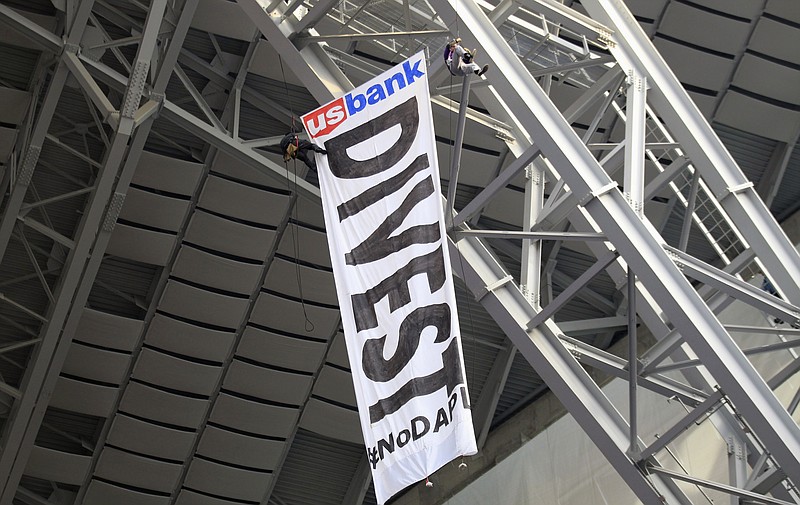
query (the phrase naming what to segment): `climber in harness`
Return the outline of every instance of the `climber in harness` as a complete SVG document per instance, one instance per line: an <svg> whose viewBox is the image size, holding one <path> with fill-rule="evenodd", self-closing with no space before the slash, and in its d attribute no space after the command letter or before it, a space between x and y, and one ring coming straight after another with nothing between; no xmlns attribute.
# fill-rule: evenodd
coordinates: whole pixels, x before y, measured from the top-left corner
<svg viewBox="0 0 800 505"><path fill-rule="evenodd" d="M293 131L286 134L280 142L280 146L285 162L287 162L291 159L298 159L305 163L309 168L316 171L316 163L314 155L311 151L323 154L327 154L326 150L304 139L300 139L297 133Z"/></svg>
<svg viewBox="0 0 800 505"><path fill-rule="evenodd" d="M448 43L444 51L444 59L451 74L455 76L467 76L470 72L480 76L488 71L489 65L487 64L481 67L473 61L477 48L471 52L464 49L461 45L461 38L456 38Z"/></svg>

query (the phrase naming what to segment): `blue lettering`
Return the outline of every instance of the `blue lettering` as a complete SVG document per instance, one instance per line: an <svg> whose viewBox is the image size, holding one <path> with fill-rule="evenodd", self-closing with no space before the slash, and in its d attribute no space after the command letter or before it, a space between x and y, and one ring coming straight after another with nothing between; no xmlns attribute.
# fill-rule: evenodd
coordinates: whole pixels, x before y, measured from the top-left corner
<svg viewBox="0 0 800 505"><path fill-rule="evenodd" d="M347 111L349 116L361 111L368 105L374 105L392 95L397 91L414 82L416 78L422 78L425 74L419 67L423 60L418 60L412 64L407 61L403 63L403 72L396 73L381 83L370 86L365 94L356 94L350 93L344 96Z"/></svg>
<svg viewBox="0 0 800 505"><path fill-rule="evenodd" d="M393 81L397 83L397 90L401 89L405 87L406 83L401 73L396 73L388 79L384 80L388 95L392 95L396 91L393 85Z"/></svg>
<svg viewBox="0 0 800 505"><path fill-rule="evenodd" d="M419 66L422 61L423 60L419 60L414 63L413 68L408 61L403 62L403 67L405 75L406 84L410 84L414 82L415 78L420 78L424 76L424 72L419 70Z"/></svg>
<svg viewBox="0 0 800 505"><path fill-rule="evenodd" d="M386 98L386 94L383 89L383 88L379 83L370 87L367 92L368 94L368 100L369 104L373 105Z"/></svg>
<svg viewBox="0 0 800 505"><path fill-rule="evenodd" d="M362 110L367 105L367 101L363 94L358 94L354 96L352 94L348 94L345 98L346 104L348 111L348 115L351 116L356 113Z"/></svg>

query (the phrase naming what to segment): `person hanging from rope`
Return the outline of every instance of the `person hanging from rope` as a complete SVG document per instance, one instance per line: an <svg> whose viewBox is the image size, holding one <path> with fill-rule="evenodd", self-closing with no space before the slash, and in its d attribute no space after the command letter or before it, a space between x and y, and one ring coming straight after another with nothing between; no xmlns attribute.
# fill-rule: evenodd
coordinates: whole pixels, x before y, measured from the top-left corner
<svg viewBox="0 0 800 505"><path fill-rule="evenodd" d="M461 38L456 38L448 43L444 52L444 59L451 74L457 76L465 76L471 73L481 76L487 72L489 68L488 64L481 67L473 61L477 48L471 52L461 47Z"/></svg>
<svg viewBox="0 0 800 505"><path fill-rule="evenodd" d="M299 138L298 134L294 131L290 131L283 138L280 143L280 147L284 157L284 161L287 162L291 159L298 159L303 162L311 169L317 171L316 164L314 155L311 151L325 155L327 151L320 147L313 144L307 140Z"/></svg>

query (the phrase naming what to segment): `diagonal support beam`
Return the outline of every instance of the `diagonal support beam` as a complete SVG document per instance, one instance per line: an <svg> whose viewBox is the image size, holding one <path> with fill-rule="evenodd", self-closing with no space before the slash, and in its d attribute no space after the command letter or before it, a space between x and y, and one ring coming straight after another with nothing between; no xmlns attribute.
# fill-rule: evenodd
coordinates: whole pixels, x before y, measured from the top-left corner
<svg viewBox="0 0 800 505"><path fill-rule="evenodd" d="M726 212L739 227L742 234L753 249L784 298L796 305L800 305L800 255L759 197L755 189L742 172L678 80L630 12L617 0L588 0L582 3L591 17L613 30L615 44L610 46L610 51L621 61L628 61L642 71L651 87L648 93L651 104L678 141Z"/></svg>
<svg viewBox="0 0 800 505"><path fill-rule="evenodd" d="M784 301L744 281L702 262L678 249L665 245L665 250L675 257L675 261L686 275L727 294L729 296L749 304L772 315L783 319L795 325L800 323L800 308Z"/></svg>
<svg viewBox="0 0 800 505"><path fill-rule="evenodd" d="M194 116L169 101L165 101L162 116L172 122L214 146L254 168L277 180L291 180L296 187L299 195L304 197L313 202L319 202L320 198L319 189L303 179L295 179L285 167L281 167L249 147L245 146L242 142L231 138L210 125L201 121Z"/></svg>
<svg viewBox="0 0 800 505"><path fill-rule="evenodd" d="M480 450L485 444L496 408L503 391L517 352L515 345L508 342L504 348L498 352L491 370L487 378L480 397L473 408L473 414L475 421L477 446Z"/></svg>
<svg viewBox="0 0 800 505"><path fill-rule="evenodd" d="M467 33L502 72L490 75L489 79L515 113L549 161L556 167L574 193L587 195L583 207L614 245L645 287L656 299L670 321L676 326L701 360L749 423L791 479L800 482L800 430L712 312L666 254L650 228L633 211L611 180L497 31L478 7L472 3L441 0L431 0L432 5L447 24L458 22L463 36ZM766 253L766 257L776 258L785 248L781 246ZM799 278L792 270L781 269L788 279ZM794 248L786 252L787 257L797 258ZM659 76L648 75L648 82L658 81ZM760 249L769 249L771 245L765 245ZM624 464L617 469L625 471ZM782 241L788 243L784 234Z"/></svg>
<svg viewBox="0 0 800 505"><path fill-rule="evenodd" d="M61 38L46 30L36 23L32 21L6 5L0 4L0 21L7 25L46 50L57 54L61 52L63 45Z"/></svg>
<svg viewBox="0 0 800 505"><path fill-rule="evenodd" d="M0 504L8 505L12 503L57 380L88 297L135 168L147 138L152 121L146 123L134 133L134 119L144 90L145 80L155 49L160 28L167 6L167 0L153 0L147 15L141 41L134 62L134 72L126 88L121 108L120 121L110 146L105 153L103 166L99 173L95 188L76 232L75 246L68 255L60 280L55 301L48 310L49 322L42 327L40 343L23 380L23 397L13 405L12 415L4 430L2 443L4 450L0 455L0 474L3 478L0 494ZM198 0L187 0L187 16L183 17L176 28L173 43L181 46Z"/></svg>
<svg viewBox="0 0 800 505"><path fill-rule="evenodd" d="M325 103L334 98L341 96L354 87L342 72L327 56L319 43L312 43L307 45L300 51L288 37L297 31L292 28L290 19L284 20L278 24L274 21L282 19L272 17L264 9L257 0L237 0L237 2L258 28L277 52L283 57L282 61L289 66L294 74L303 82L314 97L320 103Z"/></svg>
<svg viewBox="0 0 800 505"><path fill-rule="evenodd" d="M605 268L618 258L616 253L609 253L604 257L599 259L588 269L582 274L569 286L565 289L550 303L546 306L532 319L527 324L528 329L532 329L549 319L564 305L570 300L597 275L605 269Z"/></svg>
<svg viewBox="0 0 800 505"><path fill-rule="evenodd" d="M526 323L536 316L536 311L513 282L504 282L481 298L481 303L546 383L640 499L645 505L663 505L665 497L670 504L686 504L690 503L679 489L666 480L646 476L626 453L628 446L628 425L599 388L558 338L559 328L550 320L531 330L525 330ZM485 286L494 285L507 276L505 270L477 238L468 237L450 244L454 270L473 292L480 292Z"/></svg>
<svg viewBox="0 0 800 505"><path fill-rule="evenodd" d="M20 209L37 165L47 133L69 73L66 61L62 55L50 80L49 86L39 109L39 113L28 141L22 150L23 154L17 178L12 188L0 224L0 262L3 259ZM61 44L62 49L76 50L76 44L80 41L89 18L94 0L85 0L79 4L67 37L66 44Z"/></svg>

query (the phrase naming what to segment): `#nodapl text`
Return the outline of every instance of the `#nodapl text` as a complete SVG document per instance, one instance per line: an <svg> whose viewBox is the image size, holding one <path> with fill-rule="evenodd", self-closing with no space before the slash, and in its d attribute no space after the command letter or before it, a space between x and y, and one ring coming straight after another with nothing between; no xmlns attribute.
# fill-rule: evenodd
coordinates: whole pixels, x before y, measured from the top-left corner
<svg viewBox="0 0 800 505"><path fill-rule="evenodd" d="M401 430L397 434L391 433L385 438L379 439L376 445L367 449L368 458L373 469L377 467L378 463L383 460L386 455L392 453L398 448L402 448L410 441L415 441L430 433L437 433L442 427L446 427L453 419L453 413L457 405L460 394L463 409L469 409L465 388L461 387L459 392L452 394L448 400L447 407L441 407L432 418L420 415L410 420L409 427Z"/></svg>

